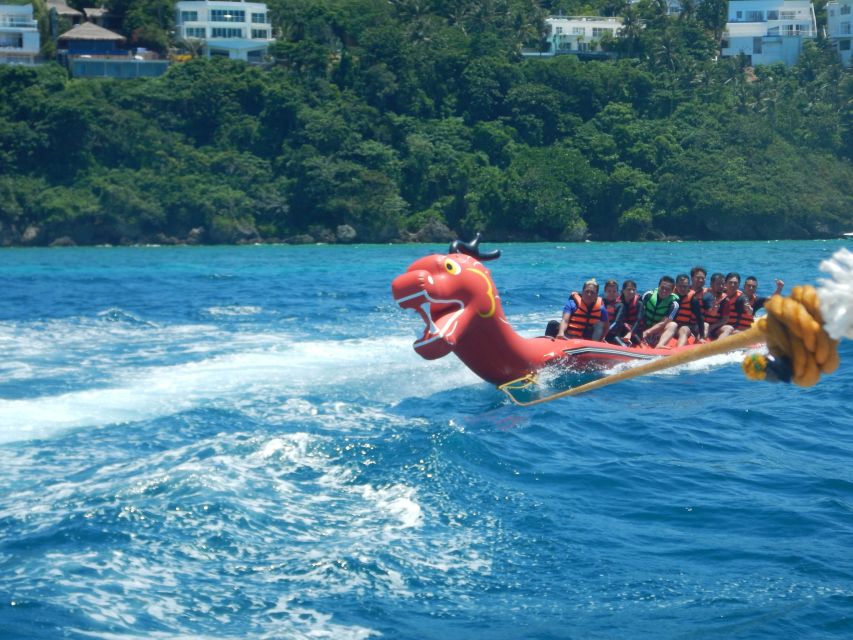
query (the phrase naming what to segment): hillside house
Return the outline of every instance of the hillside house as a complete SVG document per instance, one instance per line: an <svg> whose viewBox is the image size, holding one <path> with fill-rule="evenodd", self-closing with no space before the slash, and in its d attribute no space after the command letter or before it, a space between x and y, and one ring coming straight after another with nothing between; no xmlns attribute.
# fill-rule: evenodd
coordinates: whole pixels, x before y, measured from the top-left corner
<svg viewBox="0 0 853 640"><path fill-rule="evenodd" d="M37 23L34 17L32 4L20 5L14 5L0 4L0 63L33 65L36 61L40 50L40 37Z"/></svg>
<svg viewBox="0 0 853 640"><path fill-rule="evenodd" d="M266 57L270 42L273 42L272 29L266 4L262 3L212 0L182 0L176 4L176 25L178 37L188 41L197 41L201 46L201 52L206 57L219 55L251 62L260 62Z"/></svg>
<svg viewBox="0 0 853 640"><path fill-rule="evenodd" d="M525 52L525 56L551 56L565 54L574 54L580 57L606 57L611 55L601 50L600 42L603 37L607 36L617 38L622 27L622 17L574 16L554 16L546 19L547 32L545 38L548 47L542 52Z"/></svg>
<svg viewBox="0 0 853 640"><path fill-rule="evenodd" d="M834 44L840 56L841 61L844 66L849 68L853 62L851 58L851 43L853 36L851 25L853 21L853 0L838 0L826 3L827 16L827 36Z"/></svg>
<svg viewBox="0 0 853 640"><path fill-rule="evenodd" d="M790 67L798 60L804 41L817 37L816 19L813 6L809 0L730 0L728 7L728 17L721 52L722 57L745 55L751 65L772 64L781 62Z"/></svg>
<svg viewBox="0 0 853 640"><path fill-rule="evenodd" d="M167 60L148 59L141 55L132 55L132 51L120 47L127 41L125 37L90 22L84 22L61 34L57 40L60 59L65 61L73 77L137 78L142 77L155 77L164 74L169 64Z"/></svg>

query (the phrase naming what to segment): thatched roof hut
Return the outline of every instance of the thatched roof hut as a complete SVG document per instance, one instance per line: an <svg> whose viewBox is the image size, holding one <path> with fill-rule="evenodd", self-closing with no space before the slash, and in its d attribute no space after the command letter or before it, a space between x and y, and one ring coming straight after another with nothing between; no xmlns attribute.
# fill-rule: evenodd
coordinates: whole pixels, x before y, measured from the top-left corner
<svg viewBox="0 0 853 640"><path fill-rule="evenodd" d="M67 17L72 19L72 22L76 22L82 19L83 15L80 11L75 10L67 5L66 0L47 0L46 4L48 10L54 9L58 15Z"/></svg>
<svg viewBox="0 0 853 640"><path fill-rule="evenodd" d="M58 41L86 41L90 42L95 41L99 42L112 41L117 43L127 39L123 36L113 32L90 22L86 22L75 26L71 29L58 37Z"/></svg>

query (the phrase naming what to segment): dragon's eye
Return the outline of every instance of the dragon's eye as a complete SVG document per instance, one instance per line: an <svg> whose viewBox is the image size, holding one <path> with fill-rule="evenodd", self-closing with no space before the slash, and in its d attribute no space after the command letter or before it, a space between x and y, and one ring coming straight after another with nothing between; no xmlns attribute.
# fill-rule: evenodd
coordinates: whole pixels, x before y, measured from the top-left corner
<svg viewBox="0 0 853 640"><path fill-rule="evenodd" d="M461 272L461 268L459 264L455 261L447 257L444 264L445 268L450 274L455 275L459 274Z"/></svg>

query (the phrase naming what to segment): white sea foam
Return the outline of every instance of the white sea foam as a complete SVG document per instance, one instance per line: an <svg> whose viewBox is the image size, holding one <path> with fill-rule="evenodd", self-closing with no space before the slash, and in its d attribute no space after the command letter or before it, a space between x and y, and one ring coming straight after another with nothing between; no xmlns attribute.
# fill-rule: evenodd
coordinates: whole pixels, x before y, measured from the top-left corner
<svg viewBox="0 0 853 640"><path fill-rule="evenodd" d="M247 305L229 305L227 306L215 306L207 308L205 311L208 315L215 317L219 316L229 317L250 316L259 314L263 311L262 307Z"/></svg>
<svg viewBox="0 0 853 640"><path fill-rule="evenodd" d="M697 361L687 363L657 372L653 375L669 376L680 375L685 372L703 372L719 368L719 367L736 363L740 363L744 357L744 351L735 351L733 352L707 357ZM620 364L607 371L608 374L617 373L624 370L642 366L649 361L637 360Z"/></svg>
<svg viewBox="0 0 853 640"><path fill-rule="evenodd" d="M276 421L286 419L294 412L318 412L304 395L339 390L344 395L356 393L386 403L413 396L425 396L443 390L477 382L477 378L453 358L427 363L413 352L409 338L397 337L339 341L297 340L288 335L271 333L227 334L227 347L232 353L212 356L210 342L191 343L191 352L183 351L183 357L203 356L200 360L168 366L135 366L121 359L113 362L108 354L89 358L89 365L103 368L102 377L111 377L114 383L56 395L0 401L0 443L47 437L68 429L128 423L153 419L206 406L232 408ZM28 365L25 360L13 368L19 376L48 377L62 375L67 367L53 363L40 366ZM176 336L171 335L172 340L158 348L168 351ZM139 354L150 348L146 342Z"/></svg>
<svg viewBox="0 0 853 640"><path fill-rule="evenodd" d="M304 603L315 598L367 592L388 599L412 599L434 580L445 587L448 579L459 588L458 599L465 599L467 576L491 572L491 564L477 553L483 533L469 528L447 526L433 506L423 506L417 488L402 482L376 486L354 471L356 456L336 446L337 437L298 432L269 438L258 436L247 442L244 434L228 434L98 468L93 474L62 482L61 498L40 486L8 503L0 518L33 518L27 507L38 499L50 504L91 504L109 496L112 500L83 517L132 519L135 533L122 549L70 548L29 559L28 570L15 579L24 593L33 586L33 577L50 583L65 606L72 606L80 615L111 627L111 632L89 631L82 635L119 640L140 638L136 630L142 616L149 616L169 630L168 634L144 633L145 638L205 638L204 629L198 629L198 614L226 625L253 616L253 638L338 638L358 640L381 634L358 624L345 624L331 612ZM235 517L208 516L199 496L214 496ZM168 545L149 536L150 527L171 533ZM158 483L155 491L136 492L136 484ZM431 528L429 537L420 530L428 522ZM209 580L209 571L216 570L216 581Z"/></svg>

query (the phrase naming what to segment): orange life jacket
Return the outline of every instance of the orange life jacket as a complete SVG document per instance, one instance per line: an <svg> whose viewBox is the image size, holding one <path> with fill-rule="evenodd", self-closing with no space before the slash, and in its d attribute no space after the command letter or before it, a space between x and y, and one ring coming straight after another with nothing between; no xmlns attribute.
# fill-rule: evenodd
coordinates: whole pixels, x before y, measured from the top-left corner
<svg viewBox="0 0 853 640"><path fill-rule="evenodd" d="M695 291L691 289L685 296L679 296L679 309L675 319L675 322L680 326L686 326L696 321L692 309L692 301L695 294Z"/></svg>
<svg viewBox="0 0 853 640"><path fill-rule="evenodd" d="M721 315L724 310L728 316L729 314L729 320L728 324L733 324L734 320L733 318L735 311L735 306L737 301L743 294L742 290L737 290L734 296L730 296L725 292L720 300L720 305Z"/></svg>
<svg viewBox="0 0 853 640"><path fill-rule="evenodd" d="M705 320L709 326L712 326L720 320L722 316L723 305L725 304L726 298L725 291L719 297L715 297L715 304L710 308L705 310L704 314Z"/></svg>
<svg viewBox="0 0 853 640"><path fill-rule="evenodd" d="M745 307L741 313L736 315L735 319L732 323L735 329L741 331L750 328L754 321L754 310L751 311ZM747 302L751 310L757 296L753 296L752 298L747 298Z"/></svg>
<svg viewBox="0 0 853 640"><path fill-rule="evenodd" d="M581 295L577 292L572 292L571 297L577 305L577 309L572 313L567 327L565 332L568 338L589 338L595 324L601 321L603 301L601 297L597 297L595 304L591 309L584 305Z"/></svg>

